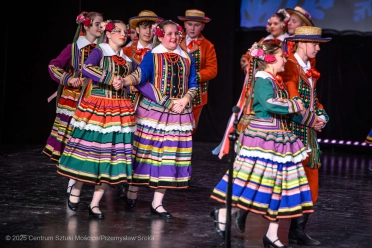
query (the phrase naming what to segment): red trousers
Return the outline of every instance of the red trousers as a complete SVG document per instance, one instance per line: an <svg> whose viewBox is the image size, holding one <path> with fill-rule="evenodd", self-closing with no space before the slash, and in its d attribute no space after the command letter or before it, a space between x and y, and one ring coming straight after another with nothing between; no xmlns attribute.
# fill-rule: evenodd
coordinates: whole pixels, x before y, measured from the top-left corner
<svg viewBox="0 0 372 248"><path fill-rule="evenodd" d="M201 106L193 107L193 114L195 121L195 126L192 132L193 135L196 132L198 124L202 109L204 105L199 105Z"/></svg>
<svg viewBox="0 0 372 248"><path fill-rule="evenodd" d="M319 182L318 169L313 169L305 165L309 162L310 157L310 153L309 156L303 161L302 161L308 181L309 184L312 197L313 204L315 205L316 202L318 198L318 188L319 188L318 184Z"/></svg>

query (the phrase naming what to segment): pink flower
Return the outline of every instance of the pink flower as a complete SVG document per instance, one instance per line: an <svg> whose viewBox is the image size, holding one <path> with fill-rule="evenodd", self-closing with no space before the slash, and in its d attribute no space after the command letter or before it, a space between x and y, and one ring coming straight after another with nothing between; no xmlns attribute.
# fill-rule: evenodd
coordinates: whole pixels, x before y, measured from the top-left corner
<svg viewBox="0 0 372 248"><path fill-rule="evenodd" d="M262 49L258 49L257 52L257 56L260 56L265 54L263 50Z"/></svg>
<svg viewBox="0 0 372 248"><path fill-rule="evenodd" d="M84 11L80 13L77 17L76 21L78 24L83 23L86 18L90 20L90 19L85 16L89 13L85 11Z"/></svg>
<svg viewBox="0 0 372 248"><path fill-rule="evenodd" d="M182 26L178 25L177 26L178 30L181 34L183 31L183 30Z"/></svg>
<svg viewBox="0 0 372 248"><path fill-rule="evenodd" d="M250 51L250 55L253 57L256 57L258 52L258 50L256 49L254 49Z"/></svg>
<svg viewBox="0 0 372 248"><path fill-rule="evenodd" d="M153 34L155 34L156 28L158 24L159 23L156 23L152 24L151 30Z"/></svg>
<svg viewBox="0 0 372 248"><path fill-rule="evenodd" d="M270 63L274 62L276 60L275 56L268 54L266 56L265 54L264 60L265 62Z"/></svg>

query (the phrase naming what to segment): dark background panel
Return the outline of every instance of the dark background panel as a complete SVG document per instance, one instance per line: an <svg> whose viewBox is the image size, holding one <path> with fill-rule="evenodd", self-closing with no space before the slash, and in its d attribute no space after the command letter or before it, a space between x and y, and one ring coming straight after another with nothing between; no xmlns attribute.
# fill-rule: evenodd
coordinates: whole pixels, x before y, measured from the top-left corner
<svg viewBox="0 0 372 248"><path fill-rule="evenodd" d="M196 8L202 10L213 20L207 24L203 33L215 45L218 62L218 76L210 82L209 92L209 103L204 107L197 132L193 139L197 141L220 141L222 137L233 106L238 100L243 83L244 76L239 67L240 56L256 41L268 33L262 28L248 30L239 28L239 14L240 0L219 3L210 0L202 1L172 1L168 0L158 1L105 1L91 0L52 2L46 6L31 2L21 3L7 0L3 3L6 18L2 43L0 99L0 144L44 144L50 132L55 116L55 100L47 104L47 99L57 88L57 83L50 79L47 69L48 62L57 56L72 40L76 30L75 18L82 10L102 12L105 19L121 19L127 22L130 17L135 16L142 10L149 9L165 19L171 19L181 24L177 17L185 14L186 9ZM370 98L372 84L369 76L372 54L371 33L347 32L340 32L332 30L324 30L324 34L333 38L331 42L321 45L321 50L317 58L317 68L321 74L318 86L319 97L332 119L320 136L332 139L347 139L363 141L372 126L371 102Z"/></svg>

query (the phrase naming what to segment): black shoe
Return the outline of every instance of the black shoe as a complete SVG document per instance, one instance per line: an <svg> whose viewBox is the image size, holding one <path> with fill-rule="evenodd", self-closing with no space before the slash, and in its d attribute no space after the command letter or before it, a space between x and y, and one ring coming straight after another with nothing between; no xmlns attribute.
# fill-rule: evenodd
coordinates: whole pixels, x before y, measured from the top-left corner
<svg viewBox="0 0 372 248"><path fill-rule="evenodd" d="M159 212L155 210L161 206L163 205L160 205L158 206L154 209L151 203L150 210L151 214L154 215L159 215L157 216L161 217L165 219L169 219L173 217L172 216L171 213L167 212Z"/></svg>
<svg viewBox="0 0 372 248"><path fill-rule="evenodd" d="M71 194L71 193L73 186L73 184L70 189L70 193L68 195L67 199L68 207L73 211L77 211L78 209L79 204L80 202L80 198L78 202L74 203L70 201L70 196L79 197L79 196Z"/></svg>
<svg viewBox="0 0 372 248"><path fill-rule="evenodd" d="M127 197L126 198L126 202L128 206L128 207L133 208L136 206L137 199L131 199ZM139 191L132 191L128 189L127 192L137 193Z"/></svg>
<svg viewBox="0 0 372 248"><path fill-rule="evenodd" d="M313 239L304 232L302 231L295 230L293 231L289 230L289 233L288 238L290 243L295 243L308 246L320 246L321 244L322 243L317 240Z"/></svg>
<svg viewBox="0 0 372 248"><path fill-rule="evenodd" d="M320 246L321 244L322 243L317 240L313 239L305 233L305 229L310 215L308 214L304 214L303 216L292 219L289 231L288 238L290 243L296 243L308 246Z"/></svg>
<svg viewBox="0 0 372 248"><path fill-rule="evenodd" d="M270 248L272 246L274 248L291 248L291 247L283 245L283 246L274 245L276 244L274 243L280 240L278 239L272 242L266 235L263 238L263 240L264 248Z"/></svg>
<svg viewBox="0 0 372 248"><path fill-rule="evenodd" d="M247 216L249 212L250 211L243 210L241 209L234 213L235 217L235 225L237 229L240 233L244 233L245 231L245 225Z"/></svg>
<svg viewBox="0 0 372 248"><path fill-rule="evenodd" d="M104 218L104 214L102 212L100 213L95 213L91 210L94 208L100 208L97 206L95 206L91 208L92 207L88 206L89 216L94 217L92 218L102 219Z"/></svg>
<svg viewBox="0 0 372 248"><path fill-rule="evenodd" d="M219 224L224 224L225 226L225 223L219 222L219 209L217 209L213 210L210 214L210 216L214 218L214 228L218 235L223 239L225 239L225 231L223 231L219 228Z"/></svg>

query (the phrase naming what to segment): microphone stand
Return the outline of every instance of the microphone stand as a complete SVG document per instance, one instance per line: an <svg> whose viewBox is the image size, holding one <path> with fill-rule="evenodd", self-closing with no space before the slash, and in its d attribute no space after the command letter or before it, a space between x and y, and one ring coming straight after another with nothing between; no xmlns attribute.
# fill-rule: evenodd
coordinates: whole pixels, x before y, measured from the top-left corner
<svg viewBox="0 0 372 248"><path fill-rule="evenodd" d="M226 219L225 240L225 244L227 248L231 248L231 217L232 189L233 166L235 159L235 145L237 137L238 114L240 112L240 108L238 106L234 106L232 110L234 114L233 131L229 134L230 146L230 151L229 166L227 190L226 199Z"/></svg>

